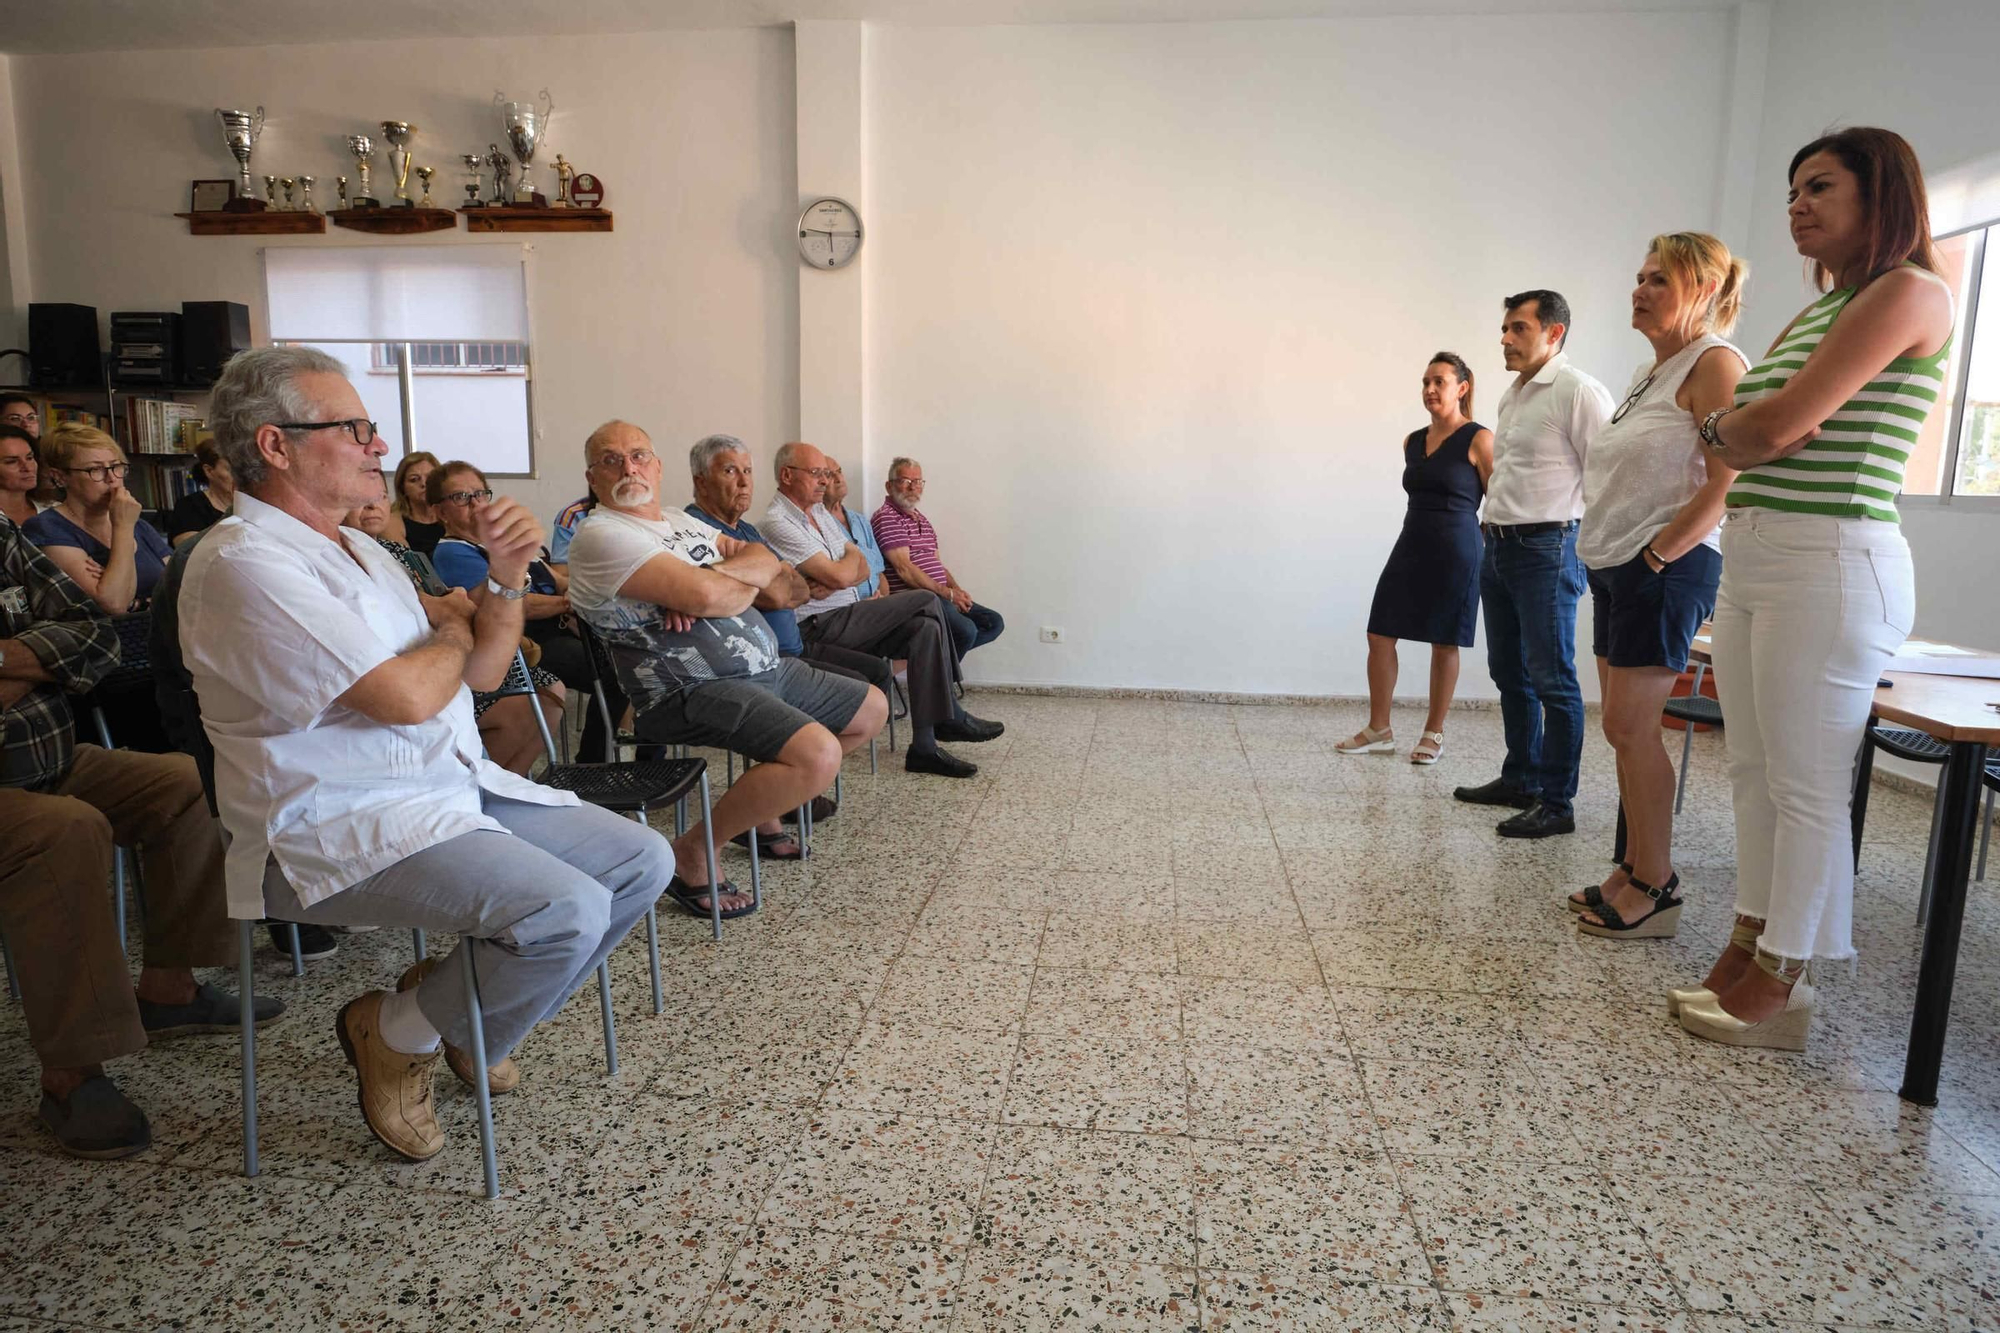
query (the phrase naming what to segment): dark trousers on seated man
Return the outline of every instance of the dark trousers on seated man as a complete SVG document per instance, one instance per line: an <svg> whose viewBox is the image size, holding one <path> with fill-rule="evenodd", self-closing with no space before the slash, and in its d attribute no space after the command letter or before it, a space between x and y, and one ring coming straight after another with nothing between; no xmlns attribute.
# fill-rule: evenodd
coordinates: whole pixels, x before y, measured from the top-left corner
<svg viewBox="0 0 2000 1333"><path fill-rule="evenodd" d="M1577 788L1585 724L1584 704L1574 666L1576 607L1587 581L1576 551L1577 524L1534 525L1537 530L1512 536L1486 532L1480 584L1491 676L1499 690L1506 747L1501 783L1538 800L1545 817L1567 821Z"/></svg>
<svg viewBox="0 0 2000 1333"><path fill-rule="evenodd" d="M145 965L154 968L220 967L236 960L236 931L228 918L222 882L222 846L191 760L187 756L142 754L78 745L69 773L48 793L0 787L0 925L15 962L30 1042L47 1068L88 1067L142 1049L148 1042L108 893L115 842L142 848Z"/></svg>
<svg viewBox="0 0 2000 1333"><path fill-rule="evenodd" d="M798 619L808 662L825 648L845 649L887 659L907 659L912 737L907 765L918 770L969 776L974 767L937 750L936 741L980 741L1000 735L1003 727L968 716L955 698L952 686L957 677L956 651L943 614L943 602L932 593L910 590L884 597L870 598Z"/></svg>
<svg viewBox="0 0 2000 1333"><path fill-rule="evenodd" d="M974 602L967 611L961 612L949 599L939 598L944 619L954 641L956 656L961 659L972 650L995 640L1004 632L1005 622L998 612Z"/></svg>

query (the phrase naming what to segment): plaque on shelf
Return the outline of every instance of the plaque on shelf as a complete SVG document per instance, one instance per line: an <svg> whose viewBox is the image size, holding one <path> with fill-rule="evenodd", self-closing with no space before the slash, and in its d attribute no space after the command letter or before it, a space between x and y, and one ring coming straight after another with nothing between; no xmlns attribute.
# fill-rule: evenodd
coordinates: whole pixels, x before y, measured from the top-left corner
<svg viewBox="0 0 2000 1333"><path fill-rule="evenodd" d="M190 212L216 212L225 211L229 203L236 198L237 181L231 179L192 180Z"/></svg>

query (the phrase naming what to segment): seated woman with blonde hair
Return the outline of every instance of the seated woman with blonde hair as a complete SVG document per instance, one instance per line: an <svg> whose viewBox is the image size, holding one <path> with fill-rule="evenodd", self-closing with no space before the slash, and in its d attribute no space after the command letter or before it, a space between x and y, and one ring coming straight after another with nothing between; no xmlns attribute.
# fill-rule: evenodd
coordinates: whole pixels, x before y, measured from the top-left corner
<svg viewBox="0 0 2000 1333"><path fill-rule="evenodd" d="M22 532L109 614L121 614L143 605L161 578L171 549L166 539L141 517L142 503L124 487L130 462L111 435L79 422L62 422L41 441L43 463L66 487L62 501L23 524Z"/></svg>

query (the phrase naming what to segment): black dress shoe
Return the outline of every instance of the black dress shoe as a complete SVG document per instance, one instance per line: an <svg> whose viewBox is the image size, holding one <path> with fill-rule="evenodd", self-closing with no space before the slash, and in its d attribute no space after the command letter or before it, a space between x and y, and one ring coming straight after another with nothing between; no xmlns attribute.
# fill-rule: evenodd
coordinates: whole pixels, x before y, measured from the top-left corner
<svg viewBox="0 0 2000 1333"><path fill-rule="evenodd" d="M937 725L934 732L937 740L964 743L974 743L992 740L1003 734L1005 730L1003 723L976 718L969 714L964 714L962 718Z"/></svg>
<svg viewBox="0 0 2000 1333"><path fill-rule="evenodd" d="M956 778L970 778L978 772L976 764L958 759L942 749L935 749L924 752L910 751L906 757L906 771L913 773L927 773Z"/></svg>
<svg viewBox="0 0 2000 1333"><path fill-rule="evenodd" d="M837 814L838 806L831 798L822 795L814 797L811 806L811 818L815 824L832 818ZM798 820L798 809L793 807L780 816L782 822L796 824Z"/></svg>
<svg viewBox="0 0 2000 1333"><path fill-rule="evenodd" d="M1503 779L1496 779L1480 786L1461 786L1454 789L1453 796L1459 801L1482 805L1509 807L1522 810L1528 809L1538 802L1534 794L1508 783Z"/></svg>
<svg viewBox="0 0 2000 1333"><path fill-rule="evenodd" d="M1572 814L1552 812L1546 805L1538 801L1526 810L1501 822L1496 831L1503 837L1531 839L1573 833L1576 826Z"/></svg>
<svg viewBox="0 0 2000 1333"><path fill-rule="evenodd" d="M301 961L312 961L334 956L339 946L332 933L326 927L303 923L298 926ZM290 924L270 919L266 924L274 948L281 953L290 956Z"/></svg>

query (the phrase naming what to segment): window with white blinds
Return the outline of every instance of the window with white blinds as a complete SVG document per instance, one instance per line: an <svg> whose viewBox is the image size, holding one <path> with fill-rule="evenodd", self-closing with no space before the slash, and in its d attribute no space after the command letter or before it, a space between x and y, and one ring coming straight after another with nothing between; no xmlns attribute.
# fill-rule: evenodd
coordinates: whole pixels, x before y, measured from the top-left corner
<svg viewBox="0 0 2000 1333"><path fill-rule="evenodd" d="M428 451L444 461L465 459L492 476L526 476L534 471L530 409L531 368L524 253L517 245L466 245L449 247L385 246L271 248L263 255L272 342L316 346L342 361L389 448L385 468L412 451Z"/></svg>

